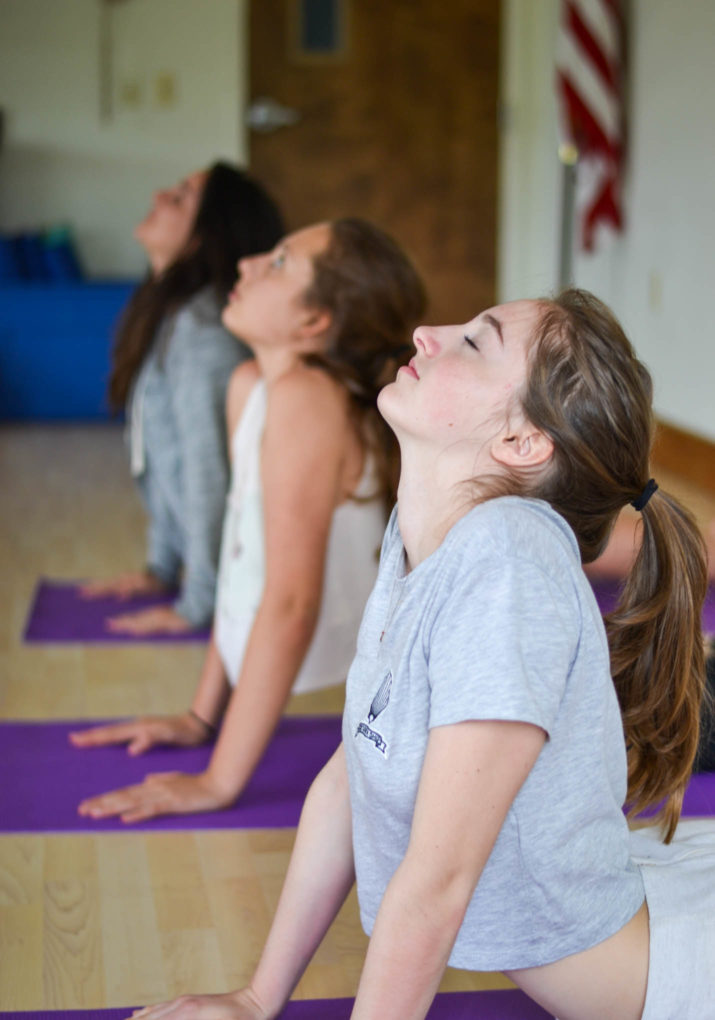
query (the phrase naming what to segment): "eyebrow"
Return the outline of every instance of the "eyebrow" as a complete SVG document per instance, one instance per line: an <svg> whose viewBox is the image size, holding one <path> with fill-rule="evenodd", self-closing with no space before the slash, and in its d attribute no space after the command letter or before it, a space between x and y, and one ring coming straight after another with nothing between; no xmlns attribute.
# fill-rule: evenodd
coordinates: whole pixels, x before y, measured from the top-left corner
<svg viewBox="0 0 715 1020"><path fill-rule="evenodd" d="M264 255L270 259L276 258L280 256L286 257L288 254L288 250L283 239L275 244L272 248L266 250Z"/></svg>
<svg viewBox="0 0 715 1020"><path fill-rule="evenodd" d="M483 321L492 327L496 332L503 347L504 342L501 322L488 313L487 313L483 315Z"/></svg>

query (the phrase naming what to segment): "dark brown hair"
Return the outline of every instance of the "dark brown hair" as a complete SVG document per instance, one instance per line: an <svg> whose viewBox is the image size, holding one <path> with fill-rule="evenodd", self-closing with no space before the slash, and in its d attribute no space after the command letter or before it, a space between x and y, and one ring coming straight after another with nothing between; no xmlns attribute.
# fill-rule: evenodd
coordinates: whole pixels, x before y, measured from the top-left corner
<svg viewBox="0 0 715 1020"><path fill-rule="evenodd" d="M529 356L529 371L521 405L529 421L553 440L554 452L550 467L538 482L526 484L529 496L545 500L568 521L577 538L583 563L591 562L603 551L619 510L640 496L650 476L649 462L654 431L651 378L609 308L587 292L570 288L546 303ZM642 511L642 544L615 611L606 618L612 672L622 711L628 755L628 799L632 814L665 801L659 814L667 841L673 836L698 744L700 712L705 680L701 611L707 585L704 543L692 516L672 497L658 488Z"/></svg>
<svg viewBox="0 0 715 1020"><path fill-rule="evenodd" d="M377 411L376 400L380 389L394 378L397 368L412 355L411 332L425 311L426 295L422 281L408 257L391 237L369 222L356 218L342 218L331 223L331 236L327 249L314 259L314 280L304 296L306 305L331 311L331 321L325 349L305 360L319 365L346 386L366 445L376 457L381 493L387 508L394 504L399 468L397 445L393 434Z"/></svg>
<svg viewBox="0 0 715 1020"><path fill-rule="evenodd" d="M113 352L113 360L109 383L109 403L117 411L124 406L131 386L151 346L162 319L176 311L201 289L208 285L213 286L218 302L223 302L236 279L238 261L241 257L270 250L285 232L278 208L262 186L242 171L223 162L217 162L209 170L194 224L185 251L159 277L148 276L135 292L121 320Z"/></svg>

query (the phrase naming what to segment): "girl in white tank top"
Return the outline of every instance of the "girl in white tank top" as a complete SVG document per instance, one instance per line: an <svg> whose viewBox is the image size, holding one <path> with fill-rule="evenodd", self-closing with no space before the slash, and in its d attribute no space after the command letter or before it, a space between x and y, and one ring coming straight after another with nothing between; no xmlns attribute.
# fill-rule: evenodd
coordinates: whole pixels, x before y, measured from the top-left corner
<svg viewBox="0 0 715 1020"><path fill-rule="evenodd" d="M191 708L179 715L145 718L80 734L77 744L127 743L132 754L157 744L198 744L219 735L207 769L198 775L168 774L148 776L142 784L93 798L80 805L80 812L93 818L117 815L128 822L164 814L215 810L232 804L246 786L278 722L290 693L343 682L353 655L361 614L375 577L387 505L392 501L396 448L376 408L377 394L409 352L409 331L424 310L423 285L405 255L389 237L363 220L342 220L301 230L287 237L272 252L239 261L239 278L221 318L227 329L248 344L256 357L233 372L227 395L227 422L233 477L225 515L214 629Z"/></svg>
<svg viewBox="0 0 715 1020"><path fill-rule="evenodd" d="M265 425L267 402L267 386L261 378L251 390L239 424L231 439L232 484L227 499L224 521L214 623L214 638L229 682L234 686L240 674L247 642L261 601L265 580L265 567L260 449ZM292 687L293 694L318 689L343 681L354 655L356 634L365 604L374 584L385 521L381 501L375 498L377 487L373 458L366 457L364 470L353 497L345 500L333 512L326 556L321 607L311 643Z"/></svg>

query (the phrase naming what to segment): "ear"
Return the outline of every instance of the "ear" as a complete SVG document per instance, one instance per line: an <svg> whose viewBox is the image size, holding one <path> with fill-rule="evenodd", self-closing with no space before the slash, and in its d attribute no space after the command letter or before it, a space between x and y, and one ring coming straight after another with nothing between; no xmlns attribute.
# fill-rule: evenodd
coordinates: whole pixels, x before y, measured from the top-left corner
<svg viewBox="0 0 715 1020"><path fill-rule="evenodd" d="M536 468L545 465L550 459L553 453L553 442L550 437L526 422L519 430L512 429L494 439L491 449L492 458L506 467L515 469Z"/></svg>
<svg viewBox="0 0 715 1020"><path fill-rule="evenodd" d="M315 341L328 330L332 322L332 314L327 309L306 309L305 314L297 330L298 339L306 346L311 349L315 346Z"/></svg>

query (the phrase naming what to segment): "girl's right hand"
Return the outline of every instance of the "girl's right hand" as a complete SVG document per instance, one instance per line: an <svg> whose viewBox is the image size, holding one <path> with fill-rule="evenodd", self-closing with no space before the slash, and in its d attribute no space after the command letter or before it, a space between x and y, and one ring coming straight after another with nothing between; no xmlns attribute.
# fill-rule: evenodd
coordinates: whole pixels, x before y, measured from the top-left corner
<svg viewBox="0 0 715 1020"><path fill-rule="evenodd" d="M197 746L207 741L212 734L210 728L190 712L186 712L180 715L148 717L143 717L126 722L96 727L69 733L69 740L77 748L94 747L118 744L127 744L127 750L130 755L138 755L157 745Z"/></svg>
<svg viewBox="0 0 715 1020"><path fill-rule="evenodd" d="M250 987L232 993L220 995L185 995L169 1002L162 1003L135 1011L131 1016L131 1020L186 1020L270 1020L278 1014L267 1011L259 1002Z"/></svg>
<svg viewBox="0 0 715 1020"><path fill-rule="evenodd" d="M140 571L126 573L114 578L102 581L89 582L79 587L79 592L82 598L91 599L113 596L121 600L125 600L137 595L152 594L161 594L167 590L166 585L158 578L148 571Z"/></svg>

